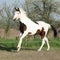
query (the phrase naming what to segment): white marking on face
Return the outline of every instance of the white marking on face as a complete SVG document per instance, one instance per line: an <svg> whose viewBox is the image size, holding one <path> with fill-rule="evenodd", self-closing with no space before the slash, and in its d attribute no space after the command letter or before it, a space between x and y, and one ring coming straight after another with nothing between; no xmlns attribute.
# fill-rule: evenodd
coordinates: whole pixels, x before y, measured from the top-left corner
<svg viewBox="0 0 60 60"><path fill-rule="evenodd" d="M20 12L19 11L15 11L15 13L13 19L14 20L18 20L20 15Z"/></svg>

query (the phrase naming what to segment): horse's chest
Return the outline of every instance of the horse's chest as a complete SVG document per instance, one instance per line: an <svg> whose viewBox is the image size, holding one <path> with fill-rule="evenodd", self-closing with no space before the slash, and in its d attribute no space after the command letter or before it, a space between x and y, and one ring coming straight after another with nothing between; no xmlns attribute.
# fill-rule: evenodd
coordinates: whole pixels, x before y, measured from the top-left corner
<svg viewBox="0 0 60 60"><path fill-rule="evenodd" d="M20 22L19 29L22 34L24 33L24 32L27 28L25 24Z"/></svg>

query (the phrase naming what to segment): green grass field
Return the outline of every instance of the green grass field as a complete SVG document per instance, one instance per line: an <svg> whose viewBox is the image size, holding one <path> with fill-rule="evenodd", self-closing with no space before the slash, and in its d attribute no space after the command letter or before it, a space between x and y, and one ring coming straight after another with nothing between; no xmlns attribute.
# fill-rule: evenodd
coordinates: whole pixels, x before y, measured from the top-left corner
<svg viewBox="0 0 60 60"><path fill-rule="evenodd" d="M41 43L41 39L39 37L33 38L29 37L31 38L24 38L22 44L22 49L38 49L40 47ZM0 38L0 49L1 49L5 50L3 49L10 50L14 50L12 49L16 50L17 45L19 41L18 37L16 40L16 38L14 39L8 39ZM51 47L51 49L60 49L60 38L54 38L56 39L52 38L49 38L49 43ZM44 49L48 48L47 47L46 43L44 46Z"/></svg>

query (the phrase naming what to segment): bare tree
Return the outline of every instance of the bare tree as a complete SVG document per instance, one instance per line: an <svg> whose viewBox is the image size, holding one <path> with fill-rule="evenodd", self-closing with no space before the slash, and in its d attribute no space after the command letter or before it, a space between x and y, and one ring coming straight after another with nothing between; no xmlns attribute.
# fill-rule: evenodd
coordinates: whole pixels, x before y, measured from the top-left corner
<svg viewBox="0 0 60 60"><path fill-rule="evenodd" d="M53 12L53 11L56 12L56 8L55 5L49 2L48 2L48 0L42 0L42 1L35 1L30 4L33 4L33 8L31 8L32 10L30 10L29 8L27 9L29 13L29 10L30 10L29 17L31 17L33 20L43 20L46 21L46 22L51 23L52 20L50 19L50 14L51 14L51 12ZM42 8L40 7L40 4L42 5ZM28 7L30 6L28 5ZM27 2L29 4L29 3ZM42 4L41 3L42 3Z"/></svg>

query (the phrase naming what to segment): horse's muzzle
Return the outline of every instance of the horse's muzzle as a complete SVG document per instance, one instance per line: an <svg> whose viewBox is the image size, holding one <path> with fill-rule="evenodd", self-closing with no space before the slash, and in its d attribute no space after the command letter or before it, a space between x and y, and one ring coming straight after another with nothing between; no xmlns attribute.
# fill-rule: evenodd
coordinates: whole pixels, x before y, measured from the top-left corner
<svg viewBox="0 0 60 60"><path fill-rule="evenodd" d="M17 20L15 19L17 18L13 18L13 21Z"/></svg>

